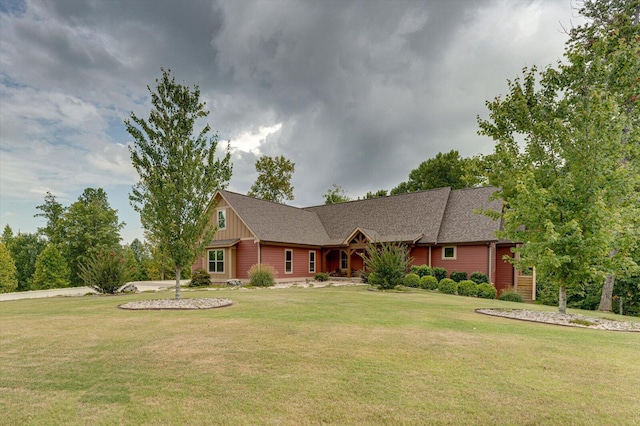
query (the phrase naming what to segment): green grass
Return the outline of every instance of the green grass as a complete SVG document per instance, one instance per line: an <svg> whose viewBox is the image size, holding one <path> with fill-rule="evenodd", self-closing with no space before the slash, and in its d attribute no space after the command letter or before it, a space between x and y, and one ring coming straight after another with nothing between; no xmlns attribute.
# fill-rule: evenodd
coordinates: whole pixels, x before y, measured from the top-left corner
<svg viewBox="0 0 640 426"><path fill-rule="evenodd" d="M183 297L226 297L235 303L229 308L198 311L129 311L116 309L116 305L133 300L172 297L172 293L29 300L0 302L0 424L273 424L284 425L317 424L640 424L640 334L612 332L530 323L476 314L475 307L524 307L519 304L418 291L407 293L371 292L362 287L230 290L185 292ZM554 309L528 305L532 309Z"/></svg>

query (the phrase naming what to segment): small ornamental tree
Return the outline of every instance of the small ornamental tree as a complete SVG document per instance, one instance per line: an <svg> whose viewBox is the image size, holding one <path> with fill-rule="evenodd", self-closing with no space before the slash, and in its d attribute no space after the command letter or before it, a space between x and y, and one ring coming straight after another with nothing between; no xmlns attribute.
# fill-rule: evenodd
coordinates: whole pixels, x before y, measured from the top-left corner
<svg viewBox="0 0 640 426"><path fill-rule="evenodd" d="M375 244L370 244L366 249L363 255L364 264L371 272L376 274L377 286L383 289L391 289L402 283L405 275L408 270L413 258L408 255L408 250L403 244L383 243L379 245ZM370 274L369 282L374 285Z"/></svg>
<svg viewBox="0 0 640 426"><path fill-rule="evenodd" d="M4 242L0 242L0 293L16 291L18 285L18 281L16 275L16 269L15 264Z"/></svg>
<svg viewBox="0 0 640 426"><path fill-rule="evenodd" d="M49 243L40 254L36 260L35 271L33 281L33 289L51 289L68 287L70 283L70 270L65 259L55 244Z"/></svg>
<svg viewBox="0 0 640 426"><path fill-rule="evenodd" d="M156 248L170 259L175 272L176 284L175 298L179 300L181 270L191 265L212 238L216 230L215 225L210 222L208 213L215 207L211 201L216 191L227 187L232 171L229 147L224 157L216 158L215 153L218 142L217 134L210 135L210 127L208 123L194 136L196 122L205 119L210 113L204 109L205 103L200 101L200 89L196 85L192 89L177 83L169 71L163 69L155 91L148 87L151 97L152 108L147 121L131 113L131 119L125 121L126 129L135 141L129 148L133 165L139 176L139 181L133 188L130 197L131 205L140 213L142 225L156 243Z"/></svg>

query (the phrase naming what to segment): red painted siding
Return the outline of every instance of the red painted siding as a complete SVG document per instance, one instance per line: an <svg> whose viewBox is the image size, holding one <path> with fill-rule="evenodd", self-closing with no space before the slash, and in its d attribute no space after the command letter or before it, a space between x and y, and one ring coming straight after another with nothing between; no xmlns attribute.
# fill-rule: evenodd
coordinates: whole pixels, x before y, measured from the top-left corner
<svg viewBox="0 0 640 426"><path fill-rule="evenodd" d="M266 245L261 247L261 262L269 264L275 268L278 273L277 278L282 278L312 277L315 273L309 273L309 249L284 247L278 246L268 246ZM293 273L285 273L285 249L289 249L293 251ZM316 250L316 271L319 268L320 250Z"/></svg>
<svg viewBox="0 0 640 426"><path fill-rule="evenodd" d="M249 279L248 272L253 265L258 263L258 244L252 239L248 240L242 240L237 244L236 257L236 277L239 279Z"/></svg>
<svg viewBox="0 0 640 426"><path fill-rule="evenodd" d="M489 247L486 245L456 245L456 259L442 259L442 247L432 247L432 267L441 267L446 269L449 274L453 271L464 271L469 275L476 271L484 273L488 275L488 265Z"/></svg>
<svg viewBox="0 0 640 426"><path fill-rule="evenodd" d="M503 256L513 257L513 253L511 253L510 248L512 247L498 247L496 251L496 276L494 282L496 289L499 291L508 287L512 287L514 283L513 281L514 273L514 269L512 264L503 260Z"/></svg>
<svg viewBox="0 0 640 426"><path fill-rule="evenodd" d="M416 266L423 265L428 265L428 247L413 247L409 255L414 258L413 263L412 261L411 266L416 265Z"/></svg>

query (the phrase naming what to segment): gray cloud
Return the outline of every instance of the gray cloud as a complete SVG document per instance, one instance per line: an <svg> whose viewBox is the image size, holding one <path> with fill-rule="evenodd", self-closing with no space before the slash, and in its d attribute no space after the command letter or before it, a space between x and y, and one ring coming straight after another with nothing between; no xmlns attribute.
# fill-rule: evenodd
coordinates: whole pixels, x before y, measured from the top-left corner
<svg viewBox="0 0 640 426"><path fill-rule="evenodd" d="M454 148L466 156L491 150L492 142L477 136L476 114L485 114L484 101L506 91L506 79L515 77L524 65L546 65L560 59L566 35L559 30L573 18L571 6L566 0L404 1L175 1L171 0L101 1L32 1L4 3L0 11L0 115L2 151L2 195L39 204L43 188L71 194L93 184L114 188L110 196L126 199L126 188L136 181L123 146L130 141L121 124L131 111L146 117L149 110L147 85L153 87L162 67L171 68L179 82L199 85L211 111L210 122L223 141L281 123L280 129L265 137L257 150L247 152L235 147L231 190L246 192L255 178L254 163L258 154L283 155L296 163L294 183L297 206L322 203L322 195L335 181L355 197L371 190L392 188L423 160ZM28 174L17 170L31 166Z"/></svg>

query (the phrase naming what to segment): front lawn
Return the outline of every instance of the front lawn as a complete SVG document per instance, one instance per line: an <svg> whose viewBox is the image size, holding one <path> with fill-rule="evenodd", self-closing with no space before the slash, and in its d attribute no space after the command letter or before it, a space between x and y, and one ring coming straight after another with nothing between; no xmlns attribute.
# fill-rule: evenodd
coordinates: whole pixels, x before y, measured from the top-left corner
<svg viewBox="0 0 640 426"><path fill-rule="evenodd" d="M184 292L182 297L224 297L235 302L232 307L197 311L126 311L115 306L133 300L172 297L172 293L28 300L0 302L0 424L284 424L640 424L640 334L600 331L523 322L476 314L475 307L525 307L521 304L424 292L400 293L369 292L363 287L332 288L246 289ZM530 309L556 310L550 307L527 305ZM628 321L632 318L606 315Z"/></svg>

